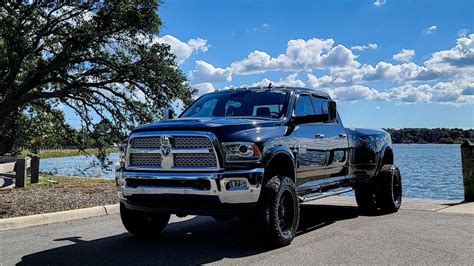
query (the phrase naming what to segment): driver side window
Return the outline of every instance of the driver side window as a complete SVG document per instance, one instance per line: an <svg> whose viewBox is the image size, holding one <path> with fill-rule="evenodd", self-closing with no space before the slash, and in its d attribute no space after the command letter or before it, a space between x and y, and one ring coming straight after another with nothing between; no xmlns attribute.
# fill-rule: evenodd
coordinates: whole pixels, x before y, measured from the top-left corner
<svg viewBox="0 0 474 266"><path fill-rule="evenodd" d="M315 113L312 103L310 99L309 95L300 95L297 100L296 102L295 111L294 111L296 116L301 116L314 115Z"/></svg>

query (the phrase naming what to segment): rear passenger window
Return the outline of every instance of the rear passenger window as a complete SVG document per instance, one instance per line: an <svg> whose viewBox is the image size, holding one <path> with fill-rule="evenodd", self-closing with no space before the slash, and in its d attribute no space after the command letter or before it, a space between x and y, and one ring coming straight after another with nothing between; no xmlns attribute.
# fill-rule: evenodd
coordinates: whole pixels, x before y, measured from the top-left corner
<svg viewBox="0 0 474 266"><path fill-rule="evenodd" d="M311 97L312 99L310 100L313 100L314 111L317 115L324 114L323 109L323 99L312 96Z"/></svg>
<svg viewBox="0 0 474 266"><path fill-rule="evenodd" d="M314 115L315 113L309 96L307 95L300 95L297 100L295 110L295 115L298 116Z"/></svg>

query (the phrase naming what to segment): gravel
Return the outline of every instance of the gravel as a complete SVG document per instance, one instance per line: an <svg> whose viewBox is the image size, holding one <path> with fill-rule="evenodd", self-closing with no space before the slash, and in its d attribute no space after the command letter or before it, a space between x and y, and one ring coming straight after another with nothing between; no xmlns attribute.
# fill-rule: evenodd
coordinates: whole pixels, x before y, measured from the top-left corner
<svg viewBox="0 0 474 266"><path fill-rule="evenodd" d="M45 175L40 177L40 182L37 184L28 184L25 188L0 191L0 218L5 218L61 211L103 205L118 203L116 189L114 181L109 179L75 177L55 176Z"/></svg>

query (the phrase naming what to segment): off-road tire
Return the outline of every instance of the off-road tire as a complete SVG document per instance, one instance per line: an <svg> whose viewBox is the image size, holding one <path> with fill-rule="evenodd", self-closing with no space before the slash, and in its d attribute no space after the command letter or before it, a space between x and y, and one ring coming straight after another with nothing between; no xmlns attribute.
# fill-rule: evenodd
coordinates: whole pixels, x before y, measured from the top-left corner
<svg viewBox="0 0 474 266"><path fill-rule="evenodd" d="M377 177L376 188L376 200L378 209L382 213L390 213L397 212L401 205L402 197L402 185L400 172L398 168L391 164L387 164L382 167Z"/></svg>
<svg viewBox="0 0 474 266"><path fill-rule="evenodd" d="M120 214L122 222L127 231L136 236L141 237L156 237L164 230L168 223L170 218L170 214L156 213L152 213L133 210L127 209L123 203L120 203Z"/></svg>
<svg viewBox="0 0 474 266"><path fill-rule="evenodd" d="M294 182L289 177L283 176L275 176L263 185L257 211L258 236L262 237L264 241L272 246L277 247L285 246L290 244L294 238L296 234L299 222L299 216L300 212L299 207L299 203Z"/></svg>
<svg viewBox="0 0 474 266"><path fill-rule="evenodd" d="M355 189L355 196L358 207L361 212L365 214L375 214L378 210L376 202L375 192L376 188L374 183L372 179L370 182L363 184L358 185Z"/></svg>

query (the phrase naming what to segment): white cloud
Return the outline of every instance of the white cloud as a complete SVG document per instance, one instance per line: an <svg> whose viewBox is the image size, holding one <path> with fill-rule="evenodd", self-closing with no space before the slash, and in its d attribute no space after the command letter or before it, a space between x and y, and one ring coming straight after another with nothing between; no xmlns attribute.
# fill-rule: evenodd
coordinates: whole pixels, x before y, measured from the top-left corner
<svg viewBox="0 0 474 266"><path fill-rule="evenodd" d="M195 84L191 86L199 91L198 92L196 96L198 97L208 93L212 92L216 90L212 83L202 83L198 84Z"/></svg>
<svg viewBox="0 0 474 266"><path fill-rule="evenodd" d="M181 64L194 53L201 52L207 52L210 46L207 42L207 40L199 38L195 39L191 39L186 42L184 42L171 35L166 35L157 39L158 42L163 43L170 45L170 50L176 57L177 63Z"/></svg>
<svg viewBox="0 0 474 266"><path fill-rule="evenodd" d="M460 29L458 32L458 37L467 37L470 32L470 30L466 28L462 28L464 29Z"/></svg>
<svg viewBox="0 0 474 266"><path fill-rule="evenodd" d="M251 87L258 87L256 86L263 87L267 87L270 83L274 86L278 86L299 87L305 87L305 83L302 80L298 79L297 80L298 74L296 73L288 75L285 79L281 79L277 82L273 81L269 79L265 78L260 81L256 82L251 85Z"/></svg>
<svg viewBox="0 0 474 266"><path fill-rule="evenodd" d="M409 49L402 49L400 52L394 55L393 54L393 59L398 61L402 61L407 62L411 60L415 55L415 50Z"/></svg>
<svg viewBox="0 0 474 266"><path fill-rule="evenodd" d="M283 85L290 86L305 86L326 91L338 101L379 100L402 102L435 102L455 104L474 104L474 34L458 38L453 48L439 51L432 54L424 63L419 65L409 61L416 54L414 50L403 49L392 58L404 62L399 64L381 61L374 65L360 63L350 49L340 44L336 45L333 39L319 39L315 38L307 40L298 39L289 41L285 52L274 57L263 51L254 51L241 61L237 61L231 64L230 68L217 68L203 61L197 61L195 70L191 72L193 83L201 83L229 81L233 74L244 75L259 73L265 73L269 71L294 72L278 81L264 79L251 85L266 87L270 82L275 86ZM300 71L306 71L306 81L298 79ZM374 84L383 84L384 90L377 90ZM200 87L207 88L213 85L209 83ZM316 70L320 74L316 75L312 70Z"/></svg>
<svg viewBox="0 0 474 266"><path fill-rule="evenodd" d="M428 34L430 34L436 31L437 30L437 26L436 25L432 25L434 26L431 26L425 29L425 32Z"/></svg>
<svg viewBox="0 0 474 266"><path fill-rule="evenodd" d="M390 99L405 102L430 102L453 103L474 103L474 96L467 95L463 95L463 86L466 86L461 82L455 81L453 82L439 82L432 86L425 84L417 86L410 84L403 85L399 87L395 88L390 91Z"/></svg>
<svg viewBox="0 0 474 266"><path fill-rule="evenodd" d="M364 50L373 49L377 49L378 47L379 46L375 43L368 43L370 44L359 46L361 45L351 46L352 51L353 50L364 51Z"/></svg>
<svg viewBox="0 0 474 266"><path fill-rule="evenodd" d="M386 4L386 0L376 0L372 3L376 6L381 6Z"/></svg>
<svg viewBox="0 0 474 266"><path fill-rule="evenodd" d="M195 61L196 66L194 70L190 71L189 78L194 83L217 82L227 82L232 80L232 71L230 67L224 68L217 68L213 66L213 65L201 60Z"/></svg>
<svg viewBox="0 0 474 266"><path fill-rule="evenodd" d="M355 85L351 86L345 87L340 87L329 89L324 89L334 100L344 102L348 102L362 100L381 100L387 97L385 93L379 93L377 90L360 85Z"/></svg>
<svg viewBox="0 0 474 266"><path fill-rule="evenodd" d="M360 65L356 60L357 56L354 55L351 50L342 45L333 46L335 41L331 39L322 39L315 38L307 40L299 39L288 41L285 53L274 57L263 51L256 50L252 52L244 59L230 64L234 73L244 75L262 73L269 71L303 71L301 70L312 71L313 69L334 68L341 68L356 67Z"/></svg>
<svg viewBox="0 0 474 266"><path fill-rule="evenodd" d="M453 49L439 51L434 53L430 59L425 62L425 64L429 70L441 76L448 77L464 77L468 76L472 77L474 74L474 34L470 34L469 36L463 37L458 37L456 45Z"/></svg>

